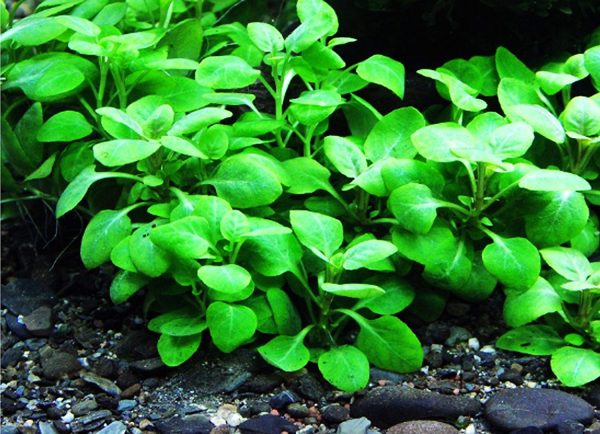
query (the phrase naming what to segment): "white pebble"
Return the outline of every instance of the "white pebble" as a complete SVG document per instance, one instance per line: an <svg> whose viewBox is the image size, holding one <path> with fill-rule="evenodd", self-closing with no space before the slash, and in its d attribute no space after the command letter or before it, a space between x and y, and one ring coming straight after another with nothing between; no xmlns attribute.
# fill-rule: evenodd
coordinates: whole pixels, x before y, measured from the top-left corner
<svg viewBox="0 0 600 434"><path fill-rule="evenodd" d="M61 417L61 420L65 423L69 423L73 421L75 417L71 411L68 411L65 415Z"/></svg>
<svg viewBox="0 0 600 434"><path fill-rule="evenodd" d="M474 351L479 351L480 347L480 343L478 339L475 337L468 339L468 347Z"/></svg>
<svg viewBox="0 0 600 434"><path fill-rule="evenodd" d="M473 424L471 424L465 428L464 433L465 434L477 434L475 425Z"/></svg>
<svg viewBox="0 0 600 434"><path fill-rule="evenodd" d="M496 353L496 349L493 346L489 345L485 345L485 346L481 348L481 352L483 352L487 353L492 354Z"/></svg>

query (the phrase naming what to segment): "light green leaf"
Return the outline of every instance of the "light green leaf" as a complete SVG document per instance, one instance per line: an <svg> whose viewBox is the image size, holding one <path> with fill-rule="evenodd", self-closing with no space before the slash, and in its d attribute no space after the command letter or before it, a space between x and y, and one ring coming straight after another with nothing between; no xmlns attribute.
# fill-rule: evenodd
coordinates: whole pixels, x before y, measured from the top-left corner
<svg viewBox="0 0 600 434"><path fill-rule="evenodd" d="M55 152L42 163L37 169L27 176L24 180L25 182L38 179L42 179L48 177L52 172L58 154L59 153Z"/></svg>
<svg viewBox="0 0 600 434"><path fill-rule="evenodd" d="M96 110L96 112L102 116L127 127L138 135L143 137L143 132L141 127L136 120L123 111L112 107L103 107Z"/></svg>
<svg viewBox="0 0 600 434"><path fill-rule="evenodd" d="M257 325L257 317L251 309L245 306L229 304L217 301L210 304L206 312L206 317L210 334L215 345L219 350L225 353L230 353L251 339L256 331Z"/></svg>
<svg viewBox="0 0 600 434"><path fill-rule="evenodd" d="M329 117L343 101L339 93L333 90L319 90L305 91L297 98L291 99L289 109L294 118L304 125L315 125Z"/></svg>
<svg viewBox="0 0 600 434"><path fill-rule="evenodd" d="M94 37L99 35L101 31L100 27L92 22L86 19L76 16L68 15L55 16L55 21L64 26L72 30L77 33L88 36Z"/></svg>
<svg viewBox="0 0 600 434"><path fill-rule="evenodd" d="M463 286L451 288L450 290L452 294L470 303L480 302L488 299L493 292L497 285L497 279L490 273L488 271L483 264L479 253L471 262L471 271L469 276Z"/></svg>
<svg viewBox="0 0 600 434"><path fill-rule="evenodd" d="M12 28L5 31L0 36L0 44L8 40L13 40L24 46L37 46L55 39L65 31L67 28L54 17L44 17L30 16L25 19L17 20L15 24Z"/></svg>
<svg viewBox="0 0 600 434"><path fill-rule="evenodd" d="M541 270L541 261L537 248L528 240L524 238L503 238L496 236L491 244L487 245L482 252L482 257L485 268L502 283L510 288L519 289L527 289L533 285L537 280Z"/></svg>
<svg viewBox="0 0 600 434"><path fill-rule="evenodd" d="M563 112L559 117L564 127L567 132L576 133L583 136L592 137L600 134L600 106L590 98L578 96L569 101Z"/></svg>
<svg viewBox="0 0 600 434"><path fill-rule="evenodd" d="M206 155L202 152L192 143L186 139L178 137L172 136L163 136L160 140L160 144L166 148L172 151L176 152L180 154L203 159L208 159Z"/></svg>
<svg viewBox="0 0 600 434"><path fill-rule="evenodd" d="M259 354L270 364L286 372L292 372L300 370L309 362L310 354L308 349L303 342L308 332L311 330L312 326L308 326L295 336L278 336L262 346L258 347Z"/></svg>
<svg viewBox="0 0 600 434"><path fill-rule="evenodd" d="M93 165L85 168L70 182L61 195L56 206L56 218L59 218L77 206L86 194L90 186L96 181L108 178L114 177L114 174L110 173L95 172L95 168Z"/></svg>
<svg viewBox="0 0 600 434"><path fill-rule="evenodd" d="M364 145L365 155L369 160L374 162L388 157L407 158L413 158L416 154L416 150L411 139L411 135L421 128L425 126L425 119L419 111L411 107L405 107L391 112L379 120L372 129L367 137Z"/></svg>
<svg viewBox="0 0 600 434"><path fill-rule="evenodd" d="M437 209L440 205L439 201L433 197L431 190L426 185L414 183L408 183L392 191L388 201L388 208L397 220L400 226L412 232L423 234L429 232L437 216Z"/></svg>
<svg viewBox="0 0 600 434"><path fill-rule="evenodd" d="M329 181L330 174L329 170L324 167L315 160L307 157L299 157L284 161L283 166L290 176L291 182L288 192L292 194L303 194L312 193L318 190L324 190L328 192L335 191Z"/></svg>
<svg viewBox="0 0 600 434"><path fill-rule="evenodd" d="M534 132L532 127L525 123L521 122L516 122L506 125L500 126L491 133L489 137L489 144L492 152L501 160L520 157L525 154L532 144L534 139Z"/></svg>
<svg viewBox="0 0 600 434"><path fill-rule="evenodd" d="M173 310L158 316L149 321L147 326L149 330L158 333L163 333L172 336L189 336L199 334L207 328L207 324L203 319L201 313L195 309L185 308L186 309Z"/></svg>
<svg viewBox="0 0 600 434"><path fill-rule="evenodd" d="M186 336L173 336L166 334L162 334L157 343L158 352L161 359L164 364L170 367L175 367L180 365L192 357L196 352L200 346L201 342L201 334Z"/></svg>
<svg viewBox="0 0 600 434"><path fill-rule="evenodd" d="M327 158L340 173L349 178L355 178L367 168L367 162L363 153L359 147L353 142L346 138L338 136L327 136L324 140L324 151Z"/></svg>
<svg viewBox="0 0 600 434"><path fill-rule="evenodd" d="M182 258L195 259L199 259L205 257L209 248L209 243L206 238L209 230L207 221L204 217L190 216L179 219L167 224L161 225L153 229L150 233L150 239L154 244L162 249Z"/></svg>
<svg viewBox="0 0 600 434"><path fill-rule="evenodd" d="M195 133L212 124L217 123L232 116L232 112L221 108L207 107L189 113L174 123L174 124L168 132L169 135L178 136L191 133Z"/></svg>
<svg viewBox="0 0 600 434"><path fill-rule="evenodd" d="M81 113L74 111L63 111L53 116L44 123L38 131L37 138L40 142L65 142L72 141L89 136L92 132L92 128L85 118Z"/></svg>
<svg viewBox="0 0 600 434"><path fill-rule="evenodd" d="M113 280L110 287L110 297L113 303L118 304L122 303L126 301L145 286L150 281L147 277L138 273L133 273L126 271L119 271Z"/></svg>
<svg viewBox="0 0 600 434"><path fill-rule="evenodd" d="M593 271L589 261L584 254L577 250L563 247L553 247L540 250L541 255L548 264L552 268L559 274L568 280L577 281L584 281L591 275Z"/></svg>
<svg viewBox="0 0 600 434"><path fill-rule="evenodd" d="M596 224L591 220L589 220L584 227L581 232L570 240L570 245L571 247L580 251L587 257L591 256L594 253L600 248L600 232Z"/></svg>
<svg viewBox="0 0 600 434"><path fill-rule="evenodd" d="M243 213L237 210L233 210L226 213L223 217L220 223L220 231L224 238L232 242L236 242L242 239L250 230L248 219Z"/></svg>
<svg viewBox="0 0 600 434"><path fill-rule="evenodd" d="M452 151L453 149L464 148L477 148L477 143L475 137L465 128L455 123L448 122L427 126L420 129L411 136L413 145L422 156L429 160L440 162L451 162L459 159Z"/></svg>
<svg viewBox="0 0 600 434"><path fill-rule="evenodd" d="M411 304L415 297L415 290L409 282L403 279L393 277L385 280L381 279L376 279L371 283L375 283L385 291L385 293L368 299L364 299L353 308L356 310L365 307L377 314L382 315L393 315L398 313L403 310Z"/></svg>
<svg viewBox="0 0 600 434"><path fill-rule="evenodd" d="M159 142L153 141L126 139L118 139L99 143L93 146L94 157L101 163L106 166L119 166L132 163L147 158L156 152L161 146Z"/></svg>
<svg viewBox="0 0 600 434"><path fill-rule="evenodd" d="M357 69L357 74L363 79L372 83L378 84L390 90L400 98L404 98L405 72L404 67L401 63L386 56L376 54L359 63Z"/></svg>
<svg viewBox="0 0 600 434"><path fill-rule="evenodd" d="M496 346L501 349L539 356L551 355L565 345L564 341L552 327L547 325L525 325L509 331L502 335L496 342Z"/></svg>
<svg viewBox="0 0 600 434"><path fill-rule="evenodd" d="M579 78L573 75L567 73L561 72L545 71L543 70L536 72L536 79L543 91L549 95L554 95L559 92L564 88L580 80Z"/></svg>
<svg viewBox="0 0 600 434"><path fill-rule="evenodd" d="M496 68L501 79L508 77L520 80L526 83L535 83L535 74L529 68L507 49L503 47L499 47L496 52Z"/></svg>
<svg viewBox="0 0 600 434"><path fill-rule="evenodd" d="M343 268L347 270L354 270L366 267L371 264L378 262L392 255L398 251L397 247L393 244L387 241L379 240L368 240L359 243L349 248L344 254Z"/></svg>
<svg viewBox="0 0 600 434"><path fill-rule="evenodd" d="M473 265L468 256L467 245L462 239L452 241L446 245L440 245L435 253L431 252L425 252L426 257L425 268L423 278L437 287L448 290L454 293L459 291L467 284L472 272Z"/></svg>
<svg viewBox="0 0 600 434"><path fill-rule="evenodd" d="M203 266L198 269L198 277L206 286L216 291L226 293L238 293L244 290L252 281L250 273L244 268L235 264L227 264L223 265L207 265Z"/></svg>
<svg viewBox="0 0 600 434"><path fill-rule="evenodd" d="M559 144L565 142L565 132L563 127L557 118L545 108L537 105L529 104L515 104L504 110L509 118L512 122L522 121L528 124L539 134L555 143Z"/></svg>
<svg viewBox="0 0 600 434"><path fill-rule="evenodd" d="M505 78L500 81L498 88L498 99L504 113L507 113L511 106L524 104L527 105L544 105L536 90L535 86L513 78Z"/></svg>
<svg viewBox="0 0 600 434"><path fill-rule="evenodd" d="M290 222L293 229L300 242L314 252L316 250L322 254L317 255L328 261L342 244L344 235L342 223L336 219L322 214L301 210L292 210L290 213Z"/></svg>
<svg viewBox="0 0 600 434"><path fill-rule="evenodd" d="M369 361L363 352L351 345L343 345L345 346L335 347L323 353L319 356L318 363L319 370L327 381L337 388L346 392L354 392L366 387L369 381L370 374L369 367Z"/></svg>
<svg viewBox="0 0 600 434"><path fill-rule="evenodd" d="M214 89L237 89L252 85L257 80L260 75L260 71L252 68L246 61L239 57L228 55L216 56L208 57L202 60L196 72L195 79L202 85Z"/></svg>
<svg viewBox="0 0 600 434"><path fill-rule="evenodd" d="M536 320L546 314L555 312L559 312L562 308L560 295L554 289L551 284L544 279L539 277L535 283L529 288L523 292L509 292L504 307L504 316L506 323L512 327L516 327L521 326Z"/></svg>
<svg viewBox="0 0 600 434"><path fill-rule="evenodd" d="M386 188L390 191L410 183L414 183L426 185L435 193L440 193L444 187L445 183L444 178L438 170L433 166L421 161L412 159L399 159L391 158L386 160L382 168L381 173Z"/></svg>
<svg viewBox="0 0 600 434"><path fill-rule="evenodd" d="M127 214L129 210L126 208L122 210L102 210L94 216L87 226L84 232L81 243L80 253L82 261L85 267L89 269L97 267L110 260L112 250L116 247L119 242L130 235L132 227L131 221Z"/></svg>
<svg viewBox="0 0 600 434"><path fill-rule="evenodd" d="M563 384L570 387L579 387L591 382L600 377L600 354L591 349L576 348L567 346L558 350L552 354L551 363L552 370Z"/></svg>
<svg viewBox="0 0 600 434"><path fill-rule="evenodd" d="M285 40L285 45L287 49L297 53L302 51L311 46L314 42L319 41L322 37L332 35L336 33L339 25L336 14L333 8L323 0L300 0L296 3L297 13L301 23Z"/></svg>
<svg viewBox="0 0 600 434"><path fill-rule="evenodd" d="M278 288L269 288L266 293L266 298L269 304L278 333L282 335L292 336L297 334L301 328L301 318L294 304L286 292Z"/></svg>
<svg viewBox="0 0 600 434"><path fill-rule="evenodd" d="M343 284L323 283L321 285L321 289L326 292L339 296L358 299L374 297L379 296L385 293L385 290L376 285L361 283L347 283Z"/></svg>
<svg viewBox="0 0 600 434"><path fill-rule="evenodd" d="M144 62L144 66L149 70L194 70L198 68L199 64L195 61L190 59L180 58L170 58L166 59L154 60L148 62Z"/></svg>
<svg viewBox="0 0 600 434"><path fill-rule="evenodd" d="M584 179L572 173L555 170L540 169L529 172L519 180L519 187L529 190L536 191L567 192L586 190L591 190L591 185Z"/></svg>
<svg viewBox="0 0 600 434"><path fill-rule="evenodd" d="M137 270L146 275L152 277L158 277L166 272L169 268L171 263L171 259L168 253L152 242L150 236L152 229L152 224L147 224L134 231L129 241L129 251L131 259Z"/></svg>
<svg viewBox="0 0 600 434"><path fill-rule="evenodd" d="M284 47L284 39L280 32L270 24L258 22L252 22L247 25L248 36L255 45L261 50L266 53L281 51Z"/></svg>
<svg viewBox="0 0 600 434"><path fill-rule="evenodd" d="M222 158L227 152L229 144L229 137L225 129L226 127L222 125L214 125L209 127L205 130L197 137L196 142L200 150L208 159L217 160Z"/></svg>
<svg viewBox="0 0 600 434"><path fill-rule="evenodd" d="M133 273L137 273L137 269L133 263L131 257L129 250L129 241L132 236L126 236L113 248L110 254L110 259L113 264L118 267L126 271Z"/></svg>
<svg viewBox="0 0 600 434"><path fill-rule="evenodd" d="M384 197L388 195L389 193L385 186L381 172L383 167L388 159L386 159L373 162L368 168L349 184L349 187L358 186L373 196Z"/></svg>
<svg viewBox="0 0 600 434"><path fill-rule="evenodd" d="M594 46L585 51L584 56L584 61L585 67L592 77L596 85L597 90L600 86L600 46Z"/></svg>
<svg viewBox="0 0 600 434"><path fill-rule="evenodd" d="M437 222L427 234L418 234L398 229L394 229L392 233L392 240L398 249L399 253L409 259L424 265L440 262L444 262L446 257L454 256L454 254L457 250L457 239L449 228L438 222Z"/></svg>

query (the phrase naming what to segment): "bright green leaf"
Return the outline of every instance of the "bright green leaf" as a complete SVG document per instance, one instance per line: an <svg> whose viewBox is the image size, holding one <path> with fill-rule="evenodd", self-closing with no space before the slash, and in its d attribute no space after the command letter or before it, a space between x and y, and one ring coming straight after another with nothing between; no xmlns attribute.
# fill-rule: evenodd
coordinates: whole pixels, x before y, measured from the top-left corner
<svg viewBox="0 0 600 434"><path fill-rule="evenodd" d="M150 239L154 244L162 249L182 258L195 259L204 258L209 248L209 243L206 238L208 230L208 223L205 218L196 216L190 216L179 219L167 224L161 225L153 229L150 233Z"/></svg>
<svg viewBox="0 0 600 434"><path fill-rule="evenodd" d="M363 79L372 83L378 84L390 90L400 98L404 98L405 72L404 67L401 63L386 56L376 54L359 63L357 69L357 74Z"/></svg>
<svg viewBox="0 0 600 434"><path fill-rule="evenodd" d="M437 209L440 205L439 201L433 197L431 190L426 185L414 183L408 183L392 191L388 201L388 208L397 220L400 226L412 232L423 234L429 232L437 216Z"/></svg>
<svg viewBox="0 0 600 434"><path fill-rule="evenodd" d="M155 153L161 146L159 142L151 141L127 139L118 139L99 143L93 146L94 157L101 163L106 166L119 166L139 161L144 159Z"/></svg>
<svg viewBox="0 0 600 434"><path fill-rule="evenodd" d="M411 107L405 107L391 112L379 120L375 125L367 137L364 145L365 155L369 160L374 162L388 157L407 158L413 158L416 154L416 150L411 139L411 135L421 128L425 126L425 119L419 111Z"/></svg>
<svg viewBox="0 0 600 434"><path fill-rule="evenodd" d="M118 304L122 303L126 301L145 286L150 281L147 277L138 273L133 273L126 271L120 271L115 276L110 287L110 297L113 303Z"/></svg>
<svg viewBox="0 0 600 434"><path fill-rule="evenodd" d="M292 210L290 213L290 220L292 228L296 234L301 243L313 251L316 250L322 254L326 260L332 257L335 252L339 249L343 241L343 235L344 235L342 223L336 219L325 215L303 210Z"/></svg>
<svg viewBox="0 0 600 434"><path fill-rule="evenodd" d="M74 111L63 111L53 116L44 123L39 130L37 135L37 139L42 142L65 142L72 141L86 137L92 133L92 128L85 118L81 113Z"/></svg>
<svg viewBox="0 0 600 434"><path fill-rule="evenodd" d="M551 355L565 345L564 341L552 327L547 325L527 325L508 331L495 342L497 347L505 350L540 356Z"/></svg>
<svg viewBox="0 0 600 434"><path fill-rule="evenodd" d="M537 280L541 270L541 261L537 248L528 240L524 238L508 238L494 237L493 242L485 247L482 253L483 262L488 271L507 287L517 289L527 289L533 285Z"/></svg>
<svg viewBox="0 0 600 434"><path fill-rule="evenodd" d="M585 281L593 271L590 263L583 253L577 250L561 247L553 247L540 250L541 255L548 264L552 268L559 274L568 280L577 281Z"/></svg>
<svg viewBox="0 0 600 434"><path fill-rule="evenodd" d="M366 387L369 381L370 374L369 367L369 361L363 352L351 345L343 345L345 346L335 347L320 355L318 362L319 370L327 381L337 388L347 392L354 392Z"/></svg>
<svg viewBox="0 0 600 434"><path fill-rule="evenodd" d="M252 68L246 61L239 57L230 55L216 56L208 57L202 60L196 72L196 80L202 85L214 89L237 89L252 85L257 80L260 75L260 71Z"/></svg>
<svg viewBox="0 0 600 434"><path fill-rule="evenodd" d="M600 377L600 353L590 349L576 348L567 346L558 350L552 354L551 363L552 370L563 384L570 387L579 387L591 382Z"/></svg>
<svg viewBox="0 0 600 434"><path fill-rule="evenodd" d="M127 208L123 210L102 210L94 216L87 226L82 237L80 252L82 261L85 267L89 269L97 267L108 261L110 259L112 251L121 240L130 235L132 227L131 221L127 214L128 210Z"/></svg>
<svg viewBox="0 0 600 434"><path fill-rule="evenodd" d="M509 292L504 307L504 317L507 324L513 327L521 326L531 322L549 313L558 312L562 309L561 300L560 296L548 282L540 276L535 283L529 288L523 292Z"/></svg>
<svg viewBox="0 0 600 434"><path fill-rule="evenodd" d="M206 312L206 317L210 334L213 342L218 349L225 353L230 353L251 339L256 331L257 325L257 320L256 316L252 310L246 306L229 304L221 302L212 302Z"/></svg>
<svg viewBox="0 0 600 434"><path fill-rule="evenodd" d="M300 370L309 362L310 354L308 349L303 342L311 327L309 326L294 336L278 336L258 348L259 354L270 364L286 372L292 372Z"/></svg>
<svg viewBox="0 0 600 434"><path fill-rule="evenodd" d="M586 190L591 190L590 184L584 179L572 173L555 170L539 169L530 172L520 179L519 184L520 187L528 190L537 191L564 192L568 192Z"/></svg>
<svg viewBox="0 0 600 434"><path fill-rule="evenodd" d="M181 365L195 354L201 343L201 334L186 336L173 336L166 334L162 334L157 343L157 347L160 357L164 364L170 367L175 367Z"/></svg>
<svg viewBox="0 0 600 434"><path fill-rule="evenodd" d="M395 245L387 241L379 240L368 240L359 243L349 248L344 254L343 268L347 270L354 270L366 267L373 263L378 262L396 253L398 250Z"/></svg>

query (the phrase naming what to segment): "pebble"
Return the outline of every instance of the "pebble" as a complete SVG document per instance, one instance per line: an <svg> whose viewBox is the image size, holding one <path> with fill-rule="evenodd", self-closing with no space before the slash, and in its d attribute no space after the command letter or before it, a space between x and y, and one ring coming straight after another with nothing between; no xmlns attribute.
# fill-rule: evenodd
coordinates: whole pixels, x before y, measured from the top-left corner
<svg viewBox="0 0 600 434"><path fill-rule="evenodd" d="M326 422L336 424L338 424L348 419L349 417L349 410L345 407L339 404L335 403L325 406L321 411L322 419Z"/></svg>
<svg viewBox="0 0 600 434"><path fill-rule="evenodd" d="M507 389L496 392L487 402L485 408L485 417L494 425L501 429L509 431L529 427L537 427L545 431L555 429L561 422L572 420L587 424L592 421L594 414L594 409L589 403L574 395L561 391L549 389Z"/></svg>
<svg viewBox="0 0 600 434"><path fill-rule="evenodd" d="M81 416L89 413L97 409L98 405L94 398L90 399L87 399L83 401L78 402L71 407L71 412L76 416Z"/></svg>
<svg viewBox="0 0 600 434"><path fill-rule="evenodd" d="M469 338L467 342L469 348L474 351L476 352L480 350L480 344L479 340L475 337L471 337L473 338Z"/></svg>
<svg viewBox="0 0 600 434"><path fill-rule="evenodd" d="M367 434L371 425L371 421L363 416L359 418L351 419L343 422L339 424L335 434Z"/></svg>
<svg viewBox="0 0 600 434"><path fill-rule="evenodd" d="M38 426L39 434L58 434L58 432L52 422L45 422L41 421L43 422L39 422Z"/></svg>
<svg viewBox="0 0 600 434"><path fill-rule="evenodd" d="M17 426L8 424L4 425L2 425L0 433L3 434L19 434L19 430L18 430Z"/></svg>
<svg viewBox="0 0 600 434"><path fill-rule="evenodd" d="M102 426L107 419L112 416L112 412L108 410L99 410L90 413L84 416L74 419L70 424L72 432L77 433L82 432L91 431Z"/></svg>
<svg viewBox="0 0 600 434"><path fill-rule="evenodd" d="M286 419L282 417L268 414L269 415L263 415L247 420L238 426L241 434L279 434L283 431L290 433L295 433L298 428Z"/></svg>
<svg viewBox="0 0 600 434"><path fill-rule="evenodd" d="M210 422L206 416L199 414L194 414L182 417L177 416L157 421L154 424L156 428L160 433L169 434L209 434L214 427L214 425Z"/></svg>
<svg viewBox="0 0 600 434"><path fill-rule="evenodd" d="M239 414L236 406L229 404L225 404L220 406L215 415L211 416L209 419L212 424L216 426L227 425L232 427L236 427L240 425L245 419Z"/></svg>
<svg viewBox="0 0 600 434"><path fill-rule="evenodd" d="M115 421L110 424L99 431L98 430L96 434L125 434L127 430L127 426L121 422L119 421Z"/></svg>
<svg viewBox="0 0 600 434"><path fill-rule="evenodd" d="M585 430L585 426L581 423L577 421L571 420L567 420L562 422L557 426L556 431L557 434L583 434Z"/></svg>
<svg viewBox="0 0 600 434"><path fill-rule="evenodd" d="M19 346L16 345L3 352L1 359L0 365L4 370L10 366L15 366L18 362L23 356L24 351L23 350L22 344Z"/></svg>
<svg viewBox="0 0 600 434"><path fill-rule="evenodd" d="M462 396L450 396L428 391L403 387L390 386L371 389L365 397L356 401L351 409L351 416L356 417L363 416L369 418L377 427L384 428L406 421L422 419L454 419L460 416L473 416L481 410L481 404L477 400Z"/></svg>
<svg viewBox="0 0 600 434"><path fill-rule="evenodd" d="M125 400L120 400L118 403L117 411L121 413L127 411L129 411L136 407L138 403L137 402L136 400L124 399Z"/></svg>
<svg viewBox="0 0 600 434"><path fill-rule="evenodd" d="M392 383L400 383L405 380L405 376L397 373L372 367L370 370L370 380L375 383L380 381L384 381Z"/></svg>
<svg viewBox="0 0 600 434"><path fill-rule="evenodd" d="M314 401L319 401L326 394L326 390L320 380L316 379L311 373L300 376L294 384L292 389L305 398Z"/></svg>
<svg viewBox="0 0 600 434"><path fill-rule="evenodd" d="M1 304L6 307L15 315L27 315L36 309L45 305L52 305L56 297L53 291L49 289L46 285L41 282L31 279L16 279L1 287L2 296Z"/></svg>
<svg viewBox="0 0 600 434"><path fill-rule="evenodd" d="M509 369L507 370L499 371L497 376L500 381L508 381L518 386L522 385L524 381L521 375L521 373L513 369Z"/></svg>
<svg viewBox="0 0 600 434"><path fill-rule="evenodd" d="M271 398L269 402L270 406L273 408L281 410L286 408L289 404L294 403L299 401L299 397L293 392L289 390L284 390Z"/></svg>
<svg viewBox="0 0 600 434"><path fill-rule="evenodd" d="M40 352L40 361L42 368L43 375L47 378L52 379L57 379L70 374L81 369L81 365L75 356L66 352L55 350L49 347L45 347Z"/></svg>
<svg viewBox="0 0 600 434"><path fill-rule="evenodd" d="M102 390L110 395L117 397L121 395L121 389L115 384L111 381L105 378L100 377L93 373L84 371L80 373L80 378L86 382L93 384L97 386Z"/></svg>
<svg viewBox="0 0 600 434"><path fill-rule="evenodd" d="M421 420L417 420L415 421L410 421L395 425L387 429L386 434L458 434L459 432L456 428L451 425L437 421Z"/></svg>
<svg viewBox="0 0 600 434"><path fill-rule="evenodd" d="M129 399L134 397L139 393L141 389L141 385L138 383L128 387L122 391L121 396L123 398Z"/></svg>
<svg viewBox="0 0 600 434"><path fill-rule="evenodd" d="M309 415L309 410L306 405L299 403L293 403L288 405L287 409L287 413L292 417L296 419L303 419Z"/></svg>
<svg viewBox="0 0 600 434"><path fill-rule="evenodd" d="M135 371L143 375L148 376L154 375L164 370L165 366L160 358L150 358L152 359L147 359L135 361L130 363L130 367Z"/></svg>
<svg viewBox="0 0 600 434"><path fill-rule="evenodd" d="M272 391L281 383L282 379L279 375L274 373L270 374L259 374L248 379L241 387L243 391L248 391L256 393L268 393Z"/></svg>
<svg viewBox="0 0 600 434"><path fill-rule="evenodd" d="M470 332L466 329L462 327L458 326L452 326L450 329L450 333L449 337L445 340L444 344L450 347L454 347L457 343L462 342L467 342L472 336Z"/></svg>
<svg viewBox="0 0 600 434"><path fill-rule="evenodd" d="M28 315L24 316L23 322L27 330L34 336L49 336L53 328L52 317L52 309L48 306L41 306L33 311Z"/></svg>

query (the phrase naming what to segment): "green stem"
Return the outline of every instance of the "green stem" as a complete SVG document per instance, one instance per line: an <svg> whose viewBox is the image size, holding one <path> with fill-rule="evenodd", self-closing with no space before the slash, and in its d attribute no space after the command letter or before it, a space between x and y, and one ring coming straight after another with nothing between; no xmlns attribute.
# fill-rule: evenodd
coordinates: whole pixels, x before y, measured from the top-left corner
<svg viewBox="0 0 600 434"><path fill-rule="evenodd" d="M472 194L474 198L476 197L477 193L477 183L475 175L469 161L460 159L460 161L464 166L467 172L469 178Z"/></svg>
<svg viewBox="0 0 600 434"><path fill-rule="evenodd" d="M484 205L484 201L486 184L486 164L478 161L477 166L477 172L476 191L474 207L474 217L478 217L481 213L481 211Z"/></svg>
<svg viewBox="0 0 600 434"><path fill-rule="evenodd" d="M99 58L100 79L97 93L96 98L96 108L102 107L104 102L104 97L106 89L108 70L109 66L108 65L108 59L103 57Z"/></svg>
<svg viewBox="0 0 600 434"><path fill-rule="evenodd" d="M203 6L204 0L197 0L195 6L196 17L199 21L202 18L203 14Z"/></svg>
<svg viewBox="0 0 600 434"><path fill-rule="evenodd" d="M14 21L15 15L20 6L26 1L24 0L19 0L14 3L13 4L9 12L8 22L7 25L7 29L10 29L12 26Z"/></svg>
<svg viewBox="0 0 600 434"><path fill-rule="evenodd" d="M303 140L304 146L304 156L310 158L312 158L312 154L311 143L314 132L316 128L316 125L311 125L307 127L306 131L306 135L305 135Z"/></svg>
<svg viewBox="0 0 600 434"><path fill-rule="evenodd" d="M127 92L121 70L117 67L110 64L110 70L112 75L115 82L115 85L117 89L117 93L119 101L119 105L120 109L124 110L127 106Z"/></svg>
<svg viewBox="0 0 600 434"><path fill-rule="evenodd" d="M481 208L480 213L484 211L503 196L519 184L519 181L515 181L506 187L501 190L489 199L488 200Z"/></svg>

